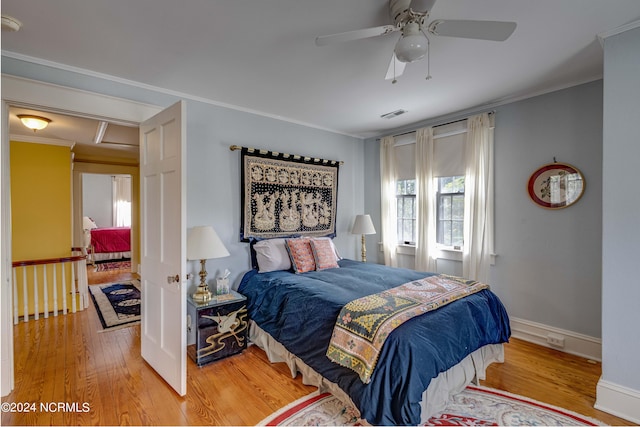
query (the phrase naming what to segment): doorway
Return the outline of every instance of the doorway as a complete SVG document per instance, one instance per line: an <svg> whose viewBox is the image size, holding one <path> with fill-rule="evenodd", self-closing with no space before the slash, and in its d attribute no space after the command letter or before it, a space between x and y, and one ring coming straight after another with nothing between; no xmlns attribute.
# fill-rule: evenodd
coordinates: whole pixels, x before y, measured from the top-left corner
<svg viewBox="0 0 640 427"><path fill-rule="evenodd" d="M132 269L131 259L132 255L131 247L132 203L132 176L124 174L106 174L85 173L81 175L82 185L82 209L83 247L88 256L87 263L87 271L90 285L96 283L104 283L116 273L119 278L125 272L131 273Z"/></svg>
<svg viewBox="0 0 640 427"><path fill-rule="evenodd" d="M14 139L9 130L9 107L37 108L43 111L58 111L73 112L79 116L101 120L105 119L135 126L162 110L162 108L89 92L85 92L37 81L2 75L2 135L0 160L2 164L1 188L2 208L2 232L0 274L2 282L0 300L0 330L2 338L1 355L1 395L8 395L14 387L13 335L12 308L12 288L11 284L12 270L10 206L9 165L9 141ZM132 211L132 226L137 226L137 201L139 197L135 190L139 187L138 166L118 165L116 173L131 174L134 188ZM82 172L112 173L107 165L96 164L90 167L88 163L74 162L73 183L80 185ZM74 227L73 244L79 243L82 235L80 226ZM81 218L81 207L74 205L73 210L74 222ZM134 239L133 246L140 243ZM74 193L79 189L73 185Z"/></svg>

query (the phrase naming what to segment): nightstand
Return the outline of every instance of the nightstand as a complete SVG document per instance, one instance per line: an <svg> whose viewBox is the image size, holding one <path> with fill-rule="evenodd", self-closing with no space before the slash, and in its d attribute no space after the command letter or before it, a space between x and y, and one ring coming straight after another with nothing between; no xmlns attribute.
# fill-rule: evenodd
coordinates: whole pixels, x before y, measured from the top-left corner
<svg viewBox="0 0 640 427"><path fill-rule="evenodd" d="M191 296L187 297L187 309L190 321L188 321L188 341L187 352L194 362L199 366L243 351L247 345L247 336L248 322L246 304L246 297L232 290L227 294L214 296L211 301L203 302L194 301Z"/></svg>

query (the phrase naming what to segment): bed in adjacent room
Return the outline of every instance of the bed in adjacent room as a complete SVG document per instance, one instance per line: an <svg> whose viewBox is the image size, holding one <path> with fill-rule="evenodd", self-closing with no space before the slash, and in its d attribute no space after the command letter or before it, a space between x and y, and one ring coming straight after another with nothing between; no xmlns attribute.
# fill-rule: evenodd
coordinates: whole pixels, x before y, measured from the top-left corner
<svg viewBox="0 0 640 427"><path fill-rule="evenodd" d="M89 260L94 263L102 261L126 259L131 258L131 231L130 227L98 227L93 220L84 216L83 223L85 241L85 245L88 249Z"/></svg>
<svg viewBox="0 0 640 427"><path fill-rule="evenodd" d="M380 425L416 425L424 422L432 415L443 409L449 395L460 391L472 381L484 378L486 368L490 363L503 360L503 344L510 336L508 315L498 297L483 285L451 277L354 261L337 257L325 239L321 251L311 250L316 256L312 267L309 260L298 263L299 249L309 242L322 239L294 239L301 247L292 249L285 238L258 242L254 247L258 267L245 274L237 290L248 298L248 310L251 321L250 338L266 352L272 362L281 361L288 364L294 377L300 371L305 383L316 385L323 391L329 391L341 399L349 399L369 423ZM413 298L396 292L408 289L428 296L431 292L421 292L433 283L443 283L448 290L449 279L454 286L460 285L466 295L438 297L423 305L414 304ZM375 348L362 348L360 341L369 332L383 331L392 322L395 328L375 336L377 341L382 335L386 340ZM401 308L385 326L379 321L393 305ZM400 307L406 303L412 306L410 311ZM414 316L405 315L413 310Z"/></svg>

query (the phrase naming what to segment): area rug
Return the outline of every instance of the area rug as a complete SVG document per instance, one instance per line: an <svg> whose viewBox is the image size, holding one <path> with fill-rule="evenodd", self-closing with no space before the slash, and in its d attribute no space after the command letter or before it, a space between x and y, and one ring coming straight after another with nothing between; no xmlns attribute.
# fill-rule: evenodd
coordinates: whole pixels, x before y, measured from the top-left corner
<svg viewBox="0 0 640 427"><path fill-rule="evenodd" d="M452 397L444 411L440 414L431 418L425 425L440 426L485 426L489 425L510 426L532 426L536 425L555 426L594 426L603 424L597 420L583 416L573 412L520 396L494 389L484 387L468 386L464 391ZM356 409L350 405L346 405L331 394L315 392L288 405L264 420L258 425L277 426L305 426L368 425L364 421L358 418Z"/></svg>
<svg viewBox="0 0 640 427"><path fill-rule="evenodd" d="M95 263L95 271L98 272L117 270L131 270L131 260L120 260L118 261L104 261Z"/></svg>
<svg viewBox="0 0 640 427"><path fill-rule="evenodd" d="M131 326L140 322L140 315L141 299L140 284L138 280L132 280L123 282L88 286L100 320L105 331Z"/></svg>

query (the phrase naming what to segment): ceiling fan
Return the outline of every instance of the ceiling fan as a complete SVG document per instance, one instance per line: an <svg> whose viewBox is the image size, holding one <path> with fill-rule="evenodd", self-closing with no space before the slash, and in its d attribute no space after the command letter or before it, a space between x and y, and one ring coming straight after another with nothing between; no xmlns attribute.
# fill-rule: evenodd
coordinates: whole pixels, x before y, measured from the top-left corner
<svg viewBox="0 0 640 427"><path fill-rule="evenodd" d="M402 75L406 64L420 60L428 54L429 41L425 31L432 35L498 41L503 41L510 37L516 27L516 23L503 21L449 20L435 20L427 24L427 20L436 0L389 0L389 9L393 24L317 37L315 42L318 46L390 34L397 31L401 31L401 36L396 44L385 79L395 83L398 76ZM428 74L427 79L432 78Z"/></svg>

